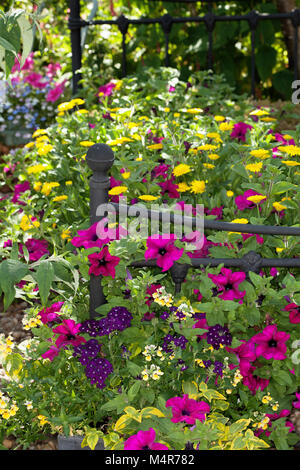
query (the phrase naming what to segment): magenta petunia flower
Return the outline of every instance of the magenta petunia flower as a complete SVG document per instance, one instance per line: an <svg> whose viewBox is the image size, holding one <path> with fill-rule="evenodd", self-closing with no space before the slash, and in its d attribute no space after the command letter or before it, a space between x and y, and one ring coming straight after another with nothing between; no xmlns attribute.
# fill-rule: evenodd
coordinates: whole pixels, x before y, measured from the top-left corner
<svg viewBox="0 0 300 470"><path fill-rule="evenodd" d="M184 248L180 249L174 246L174 242L177 238L175 234L171 234L167 235L155 235L147 238L147 249L144 255L146 260L149 259L157 259L157 265L162 268L162 272L164 272L171 268L175 261L181 258L184 251Z"/></svg>
<svg viewBox="0 0 300 470"><path fill-rule="evenodd" d="M26 82L28 83L35 88L42 89L46 87L48 82L43 80L44 77L40 74L35 72L32 72L24 78L24 82Z"/></svg>
<svg viewBox="0 0 300 470"><path fill-rule="evenodd" d="M145 431L138 431L138 433L128 438L124 443L124 450L169 450L168 447L162 444L155 442L156 434L155 430L153 428L149 428L149 430Z"/></svg>
<svg viewBox="0 0 300 470"><path fill-rule="evenodd" d="M251 367L251 362L256 361L255 345L253 341L248 341L242 340L242 344L236 348L225 347L227 348L225 349L229 352L235 353L237 356L239 360L239 367L240 371L243 376L247 376L248 373Z"/></svg>
<svg viewBox="0 0 300 470"><path fill-rule="evenodd" d="M159 185L161 188L161 193L162 195L166 195L166 193L169 197L173 199L178 198L180 197L180 193L178 191L178 185L173 183L172 180L173 179L169 179L164 182L158 183L158 187Z"/></svg>
<svg viewBox="0 0 300 470"><path fill-rule="evenodd" d="M297 393L296 391L295 396L296 394L297 401L294 401L293 404L294 408L299 409L300 409L300 393Z"/></svg>
<svg viewBox="0 0 300 470"><path fill-rule="evenodd" d="M75 323L75 321L71 319L65 319L62 324L53 329L53 333L58 334L59 335L56 341L56 347L61 348L70 345L77 346L82 343L86 342L85 338L77 335L79 331L82 323Z"/></svg>
<svg viewBox="0 0 300 470"><path fill-rule="evenodd" d="M46 97L46 101L49 102L53 102L57 101L64 91L64 84L57 84L47 93Z"/></svg>
<svg viewBox="0 0 300 470"><path fill-rule="evenodd" d="M51 362L57 355L58 357L59 351L60 353L60 348L57 347L53 345L51 345L49 350L48 350L40 356L44 359L49 359Z"/></svg>
<svg viewBox="0 0 300 470"><path fill-rule="evenodd" d="M246 134L248 130L253 128L254 127L243 122L239 122L234 125L234 128L230 136L233 140L235 138L239 140L240 141L245 142L246 140Z"/></svg>
<svg viewBox="0 0 300 470"><path fill-rule="evenodd" d="M248 200L247 198L252 196L261 195L261 194L251 189L245 191L242 195L238 195L235 199L235 203L238 209L238 210L242 211L246 209L250 209L255 208L257 204L253 202ZM258 204L261 204L265 201L263 200Z"/></svg>
<svg viewBox="0 0 300 470"><path fill-rule="evenodd" d="M109 97L107 96L111 96L116 85L114 83L110 82L106 84L99 87L98 92L98 96L100 96L100 100L102 96Z"/></svg>
<svg viewBox="0 0 300 470"><path fill-rule="evenodd" d="M241 299L246 295L246 291L239 291L239 284L245 280L246 276L244 272L233 272L229 269L225 268L221 268L221 273L217 275L212 274L208 274L208 276L217 286L222 293L218 296L224 300L228 300Z"/></svg>
<svg viewBox="0 0 300 470"><path fill-rule="evenodd" d="M256 349L256 353L257 357L261 356L267 359L283 360L287 358L285 354L287 347L285 343L290 338L289 334L282 331L278 331L276 325L270 325L265 327L262 333L259 333L253 337L252 336L252 341L257 345Z"/></svg>
<svg viewBox="0 0 300 470"><path fill-rule="evenodd" d="M103 246L105 247L98 253L94 253L88 256L89 262L90 260L91 265L89 269L89 275L93 274L96 276L102 275L103 276L111 276L113 279L115 276L115 266L119 264L120 258L116 256L110 254L107 246Z"/></svg>
<svg viewBox="0 0 300 470"><path fill-rule="evenodd" d="M29 255L29 260L31 261L35 261L39 260L42 256L50 254L48 248L48 242L45 240L40 240L32 238L33 239L28 239L25 243L25 247L27 248ZM19 249L20 254L23 255L23 246L24 245L20 244Z"/></svg>
<svg viewBox="0 0 300 470"><path fill-rule="evenodd" d="M222 219L223 215L223 207L225 206L221 206L219 207L215 207L211 209L207 209L207 208L204 209L204 213L207 215L214 215L216 216L216 220L218 220Z"/></svg>
<svg viewBox="0 0 300 470"><path fill-rule="evenodd" d="M284 309L284 310L289 312L289 319L290 323L295 324L296 324L300 323L300 308L297 304L293 303L289 303Z"/></svg>
<svg viewBox="0 0 300 470"><path fill-rule="evenodd" d="M41 318L42 323L46 324L50 322L61 322L61 319L57 312L60 312L61 309L64 303L65 302L57 302L53 304L50 307L42 309L38 314Z"/></svg>
<svg viewBox="0 0 300 470"><path fill-rule="evenodd" d="M166 179L168 175L168 171L171 165L168 165L164 163L163 163L158 165L152 170L151 175L151 177L152 179L157 178L161 176Z"/></svg>
<svg viewBox="0 0 300 470"><path fill-rule="evenodd" d="M205 318L198 320L193 326L193 328L197 328L209 330L209 326L208 326L206 318ZM207 333L205 333L201 335L197 335L198 338L201 339L205 339L207 337Z"/></svg>
<svg viewBox="0 0 300 470"><path fill-rule="evenodd" d="M269 384L269 380L258 377L255 373L256 367L255 367L251 365L249 368L240 370L240 371L243 376L243 385L247 386L252 393L253 394L255 394L257 390L259 390L263 391Z"/></svg>
<svg viewBox="0 0 300 470"><path fill-rule="evenodd" d="M19 200L20 194L25 192L28 190L30 190L30 185L29 181L24 181L26 182L20 183L15 185L14 189L14 193L11 202L13 203L17 203L21 205L25 205L25 203Z"/></svg>
<svg viewBox="0 0 300 470"><path fill-rule="evenodd" d="M183 397L174 397L169 399L166 403L166 408L171 407L173 416L171 421L175 423L180 422L185 422L188 424L194 425L197 419L204 423L206 417L205 415L210 412L210 406L206 402L202 401L198 401L189 398L187 394L184 394Z"/></svg>

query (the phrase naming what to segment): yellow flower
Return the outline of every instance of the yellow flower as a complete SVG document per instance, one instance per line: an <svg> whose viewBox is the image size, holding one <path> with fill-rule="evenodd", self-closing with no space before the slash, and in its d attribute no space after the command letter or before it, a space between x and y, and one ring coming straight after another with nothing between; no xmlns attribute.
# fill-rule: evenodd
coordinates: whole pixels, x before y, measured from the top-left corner
<svg viewBox="0 0 300 470"><path fill-rule="evenodd" d="M268 158L270 155L268 150L262 149L255 149L257 150L253 150L249 153L253 156L257 158L264 159Z"/></svg>
<svg viewBox="0 0 300 470"><path fill-rule="evenodd" d="M48 131L45 129L38 129L32 134L32 138L38 137L38 136L42 135L47 134Z"/></svg>
<svg viewBox="0 0 300 470"><path fill-rule="evenodd" d="M219 134L215 132L211 132L207 134L207 137L214 139L218 142L221 143L223 142Z"/></svg>
<svg viewBox="0 0 300 470"><path fill-rule="evenodd" d="M44 183L41 190L42 193L47 196L49 195L52 189L52 188L57 187L60 185L58 182L51 182L49 183Z"/></svg>
<svg viewBox="0 0 300 470"><path fill-rule="evenodd" d="M225 117L220 115L216 115L215 117L214 115L214 119L218 122L221 122L225 120Z"/></svg>
<svg viewBox="0 0 300 470"><path fill-rule="evenodd" d="M210 154L206 156L211 160L216 160L220 158L221 157L217 154Z"/></svg>
<svg viewBox="0 0 300 470"><path fill-rule="evenodd" d="M64 102L59 104L57 108L59 112L63 112L73 109L76 104L74 102L70 101L71 102Z"/></svg>
<svg viewBox="0 0 300 470"><path fill-rule="evenodd" d="M288 166L299 166L300 164L299 162L288 160L283 160L280 162Z"/></svg>
<svg viewBox="0 0 300 470"><path fill-rule="evenodd" d="M27 168L27 173L30 174L36 174L41 172L47 169L44 165L40 164L38 164Z"/></svg>
<svg viewBox="0 0 300 470"><path fill-rule="evenodd" d="M274 202L273 205L273 206L275 209L275 210L280 212L281 211L287 209L287 207L278 202Z"/></svg>
<svg viewBox="0 0 300 470"><path fill-rule="evenodd" d="M43 142L48 141L50 140L48 136L49 135L43 134L45 135L42 135L36 138L36 144L45 143Z"/></svg>
<svg viewBox="0 0 300 470"><path fill-rule="evenodd" d="M71 185L74 183L70 180L69 180L64 183L67 185Z"/></svg>
<svg viewBox="0 0 300 470"><path fill-rule="evenodd" d="M174 112L174 117L180 117L180 113L176 112L175 114Z"/></svg>
<svg viewBox="0 0 300 470"><path fill-rule="evenodd" d="M204 111L200 108L189 108L191 109L187 109L186 112L192 114L198 114L203 112Z"/></svg>
<svg viewBox="0 0 300 470"><path fill-rule="evenodd" d="M26 144L25 147L26 148L30 148L34 147L34 142L30 142Z"/></svg>
<svg viewBox="0 0 300 470"><path fill-rule="evenodd" d="M129 178L131 173L128 171L121 174L121 175L123 179L128 179Z"/></svg>
<svg viewBox="0 0 300 470"><path fill-rule="evenodd" d="M148 121L149 119L149 117L145 116L141 116L137 119L140 120L144 120Z"/></svg>
<svg viewBox="0 0 300 470"><path fill-rule="evenodd" d="M203 139L205 136L205 134L201 133L196 133L195 135L200 138Z"/></svg>
<svg viewBox="0 0 300 470"><path fill-rule="evenodd" d="M80 114L79 115L83 114L87 114L88 112L88 110L84 109L78 109L76 112L76 114Z"/></svg>
<svg viewBox="0 0 300 470"><path fill-rule="evenodd" d="M254 111L250 112L250 115L260 116L264 116L269 114L269 112L265 110L259 109L255 109L257 110L252 110Z"/></svg>
<svg viewBox="0 0 300 470"><path fill-rule="evenodd" d="M65 239L67 239L67 241L71 240L71 233L69 229L65 229L61 234L61 238L64 240Z"/></svg>
<svg viewBox="0 0 300 470"><path fill-rule="evenodd" d="M143 160L142 156L137 157L135 160L138 161L142 161Z"/></svg>
<svg viewBox="0 0 300 470"><path fill-rule="evenodd" d="M190 187L184 182L180 182L182 183L178 183L178 186L177 191L181 193L181 192L185 192L190 190Z"/></svg>
<svg viewBox="0 0 300 470"><path fill-rule="evenodd" d="M209 151L213 151L219 148L219 146L209 144L205 144L205 145L200 146L199 145L198 150Z"/></svg>
<svg viewBox="0 0 300 470"><path fill-rule="evenodd" d="M159 197L151 195L143 195L139 196L139 199L146 201L150 201L157 200Z"/></svg>
<svg viewBox="0 0 300 470"><path fill-rule="evenodd" d="M156 143L158 144L154 144L147 146L148 149L153 150L161 149L163 148L163 144L161 143Z"/></svg>
<svg viewBox="0 0 300 470"><path fill-rule="evenodd" d="M140 124L132 122L129 122L127 125L128 128L131 129L139 126Z"/></svg>
<svg viewBox="0 0 300 470"><path fill-rule="evenodd" d="M54 147L50 144L45 144L38 148L38 151L37 151L40 156L47 155L53 148Z"/></svg>
<svg viewBox="0 0 300 470"><path fill-rule="evenodd" d="M233 123L225 122L221 122L223 123L220 123L219 127L220 131L230 131L232 130L234 126Z"/></svg>
<svg viewBox="0 0 300 470"><path fill-rule="evenodd" d="M131 137L135 140L140 140L143 138L141 136L135 133L136 134L132 134Z"/></svg>
<svg viewBox="0 0 300 470"><path fill-rule="evenodd" d="M202 359L195 359L196 364L199 366L204 368L205 366Z"/></svg>
<svg viewBox="0 0 300 470"><path fill-rule="evenodd" d="M62 196L57 196L52 199L53 202L59 202L67 199L69 197L66 195L60 195Z"/></svg>
<svg viewBox="0 0 300 470"><path fill-rule="evenodd" d="M265 122L275 122L276 120L275 118L269 117L263 117L261 120Z"/></svg>
<svg viewBox="0 0 300 470"><path fill-rule="evenodd" d="M95 144L95 142L89 141L82 141L78 144L82 145L80 146L89 147Z"/></svg>
<svg viewBox="0 0 300 470"><path fill-rule="evenodd" d="M39 424L42 426L43 426L47 423L49 423L49 422L45 416L43 415L38 415L37 418L38 418L40 422Z"/></svg>
<svg viewBox="0 0 300 470"><path fill-rule="evenodd" d="M35 191L40 191L41 187L42 187L42 183L38 181L39 182L35 182L33 186L33 187Z"/></svg>
<svg viewBox="0 0 300 470"><path fill-rule="evenodd" d="M30 230L31 229L35 227L37 228L41 225L40 224L37 220L32 220L34 216L30 216L24 215L21 220L20 224L20 228L24 231Z"/></svg>
<svg viewBox="0 0 300 470"><path fill-rule="evenodd" d="M276 247L276 252L279 253L283 251L285 249L281 247Z"/></svg>
<svg viewBox="0 0 300 470"><path fill-rule="evenodd" d="M170 108L169 107L165 107L164 110L166 112L170 112Z"/></svg>
<svg viewBox="0 0 300 470"><path fill-rule="evenodd" d="M262 162L258 162L260 163L255 163L246 165L246 169L252 172L256 172L254 173L261 171L263 165Z"/></svg>
<svg viewBox="0 0 300 470"><path fill-rule="evenodd" d="M260 195L253 195L255 196L251 196L247 197L247 201L248 200L256 204L257 204L263 200L266 199L266 196Z"/></svg>
<svg viewBox="0 0 300 470"><path fill-rule="evenodd" d="M108 191L108 194L111 195L119 195L128 190L128 188L124 186L116 186L114 187Z"/></svg>
<svg viewBox="0 0 300 470"><path fill-rule="evenodd" d="M190 191L195 194L201 194L205 192L205 181L201 180L195 180L191 182L191 187Z"/></svg>
<svg viewBox="0 0 300 470"><path fill-rule="evenodd" d="M208 163L203 163L203 166L208 169L212 169L215 168L215 165Z"/></svg>
<svg viewBox="0 0 300 470"><path fill-rule="evenodd" d="M69 103L75 105L81 105L85 103L85 100L84 100L80 98L76 98L72 99Z"/></svg>
<svg viewBox="0 0 300 470"><path fill-rule="evenodd" d="M278 150L284 153L286 153L291 156L300 155L300 147L298 147L294 145L287 145L285 146L280 146L279 145Z"/></svg>
<svg viewBox="0 0 300 470"><path fill-rule="evenodd" d="M178 164L173 170L173 175L176 177L186 174L192 171L190 165L184 164Z"/></svg>
<svg viewBox="0 0 300 470"><path fill-rule="evenodd" d="M226 193L226 194L228 197L232 197L234 194L234 192L230 190L229 189Z"/></svg>
<svg viewBox="0 0 300 470"><path fill-rule="evenodd" d="M244 224L248 224L248 220L244 218L240 218L242 219L235 219L231 221L231 223Z"/></svg>

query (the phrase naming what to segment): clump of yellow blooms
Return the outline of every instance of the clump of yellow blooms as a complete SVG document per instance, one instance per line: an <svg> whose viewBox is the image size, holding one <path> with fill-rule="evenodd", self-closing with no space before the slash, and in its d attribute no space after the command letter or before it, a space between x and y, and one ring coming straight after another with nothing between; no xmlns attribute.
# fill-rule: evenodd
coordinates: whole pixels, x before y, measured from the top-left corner
<svg viewBox="0 0 300 470"><path fill-rule="evenodd" d="M173 172L172 172L175 177L178 177L191 172L192 170L190 166L191 165L184 164L180 164L175 167L174 166Z"/></svg>
<svg viewBox="0 0 300 470"><path fill-rule="evenodd" d="M162 306L166 306L168 307L172 306L173 301L173 297L172 294L167 293L165 288L166 287L162 286L153 293L152 296L155 302Z"/></svg>
<svg viewBox="0 0 300 470"><path fill-rule="evenodd" d="M11 405L10 400L6 395L5 397L1 391L0 392L0 416L4 419L8 419L13 416L15 416L19 408L18 407L15 400L12 401Z"/></svg>
<svg viewBox="0 0 300 470"><path fill-rule="evenodd" d="M262 195L253 195L255 196L251 196L247 197L247 201L248 200L256 204L257 204L263 200L266 199L266 196Z"/></svg>
<svg viewBox="0 0 300 470"><path fill-rule="evenodd" d="M261 171L263 165L262 162L257 162L259 163L251 163L247 165L246 164L246 168L248 171L256 173Z"/></svg>
<svg viewBox="0 0 300 470"><path fill-rule="evenodd" d="M21 220L20 224L20 228L24 231L25 231L29 230L33 228L37 228L41 225L40 224L37 220L33 220L33 216L30 216L24 215Z"/></svg>
<svg viewBox="0 0 300 470"><path fill-rule="evenodd" d="M29 330L38 326L42 325L41 317L38 314L36 317L32 317L30 318L24 317L22 320L22 322L24 330Z"/></svg>
<svg viewBox="0 0 300 470"><path fill-rule="evenodd" d="M51 192L54 187L57 187L61 185L57 182L48 182L50 183L44 182L42 186L41 191L44 195L48 196Z"/></svg>
<svg viewBox="0 0 300 470"><path fill-rule="evenodd" d="M153 201L158 199L159 198L158 196L148 195L143 195L139 196L139 200L140 199L144 201Z"/></svg>
<svg viewBox="0 0 300 470"><path fill-rule="evenodd" d="M116 186L112 188L108 191L109 196L110 195L119 195L127 191L129 189L125 186Z"/></svg>
<svg viewBox="0 0 300 470"><path fill-rule="evenodd" d="M60 195L62 196L57 196L52 199L53 202L60 202L69 198L68 197L67 195Z"/></svg>
<svg viewBox="0 0 300 470"><path fill-rule="evenodd" d="M190 183L190 191L195 194L201 194L205 192L206 184L205 186L205 181L201 180L195 180Z"/></svg>
<svg viewBox="0 0 300 470"><path fill-rule="evenodd" d="M257 158L264 159L268 158L270 155L269 151L264 149L257 149L250 151L250 154L255 157Z"/></svg>
<svg viewBox="0 0 300 470"><path fill-rule="evenodd" d="M275 209L275 210L279 212L288 208L279 202L275 202L274 201L273 206Z"/></svg>
<svg viewBox="0 0 300 470"><path fill-rule="evenodd" d="M149 369L147 367L141 372L143 381L148 381L150 377L151 378L154 380L159 380L162 375L164 375L164 374L158 366L152 363Z"/></svg>

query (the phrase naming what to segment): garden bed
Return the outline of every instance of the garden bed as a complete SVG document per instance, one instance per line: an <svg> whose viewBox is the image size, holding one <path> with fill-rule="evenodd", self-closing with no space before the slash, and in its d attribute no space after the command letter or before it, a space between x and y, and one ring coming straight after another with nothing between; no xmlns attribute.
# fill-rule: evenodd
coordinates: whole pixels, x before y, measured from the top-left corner
<svg viewBox="0 0 300 470"><path fill-rule="evenodd" d="M89 166L95 143L107 143L106 156L114 152L115 159L106 182L109 201L116 203L123 194L131 204L177 204L178 213L189 203L195 215L196 204L204 204L206 218L245 224L299 226L299 131L295 120L288 134L281 110L290 105L255 104L235 95L221 77L214 76L209 83L205 73L197 73L186 83L179 81L177 70L145 71L142 75L102 85L97 98L86 90L84 97L59 104L55 125L35 132L27 146L3 156L3 175L2 216L7 222L1 233L2 259L0 266L0 285L3 292L1 352L3 371L1 386L3 393L1 431L4 437L15 435L19 448L28 448L43 434L82 434L91 449L101 437L108 449L139 449L141 445L155 448L180 450L185 446L203 449L292 449L299 439L299 372L298 355L300 287L299 272L294 268L280 270L265 268L246 276L242 269L190 267L183 278L180 292L174 288L173 269L174 264L191 266L192 260L212 258L240 258L253 249L263 258L299 258L299 241L295 236L283 237L207 231L200 247L197 231L190 240L169 235L167 242L155 233L145 237L128 235L121 222L113 234L114 222L103 240L90 220ZM100 274L107 303L96 306L97 318L89 319L89 282L95 280L100 290ZM146 261L150 261L150 268L138 267ZM24 430L22 422L31 423Z"/></svg>

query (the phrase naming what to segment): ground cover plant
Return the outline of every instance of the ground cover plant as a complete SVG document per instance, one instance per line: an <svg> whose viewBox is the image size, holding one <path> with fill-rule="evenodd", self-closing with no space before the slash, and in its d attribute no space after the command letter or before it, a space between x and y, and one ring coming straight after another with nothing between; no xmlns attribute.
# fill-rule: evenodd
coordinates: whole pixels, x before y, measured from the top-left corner
<svg viewBox="0 0 300 470"><path fill-rule="evenodd" d="M108 82L91 91L89 82L81 96L58 104L55 124L37 129L28 144L4 157L1 178L12 190L0 200L2 214L0 283L5 309L20 298L28 303L23 327L32 333L32 339L16 345L10 337L1 336L0 355L5 374L1 387L0 428L2 436L13 434L24 447L43 433L81 434L92 449L101 437L107 449L291 449L299 440L291 420L292 413L299 408L299 327L300 286L299 269L265 269L248 277L240 269L216 268L189 269L180 293L176 293L170 272L175 263L188 264L196 257L239 258L252 249L265 257L299 257L298 237L260 236L223 232L206 232L203 245L199 243L199 234L194 231L188 241L173 234L164 237L162 231L146 236L132 235L122 223L109 223L102 238L89 221L89 180L91 173L85 161L87 151L95 143L107 143L115 153L115 161L110 173L109 201L118 202L125 196L130 204L175 206L179 214L187 205L195 216L197 204L203 204L206 217L231 222L273 225L299 226L300 128L276 133L277 115L271 108L256 108L242 96L236 96L221 76L198 72L182 82L176 69L150 69L138 75ZM99 317L89 319L89 282L91 273L100 279L108 302L97 309ZM131 261L153 260L153 268L132 268Z"/></svg>

